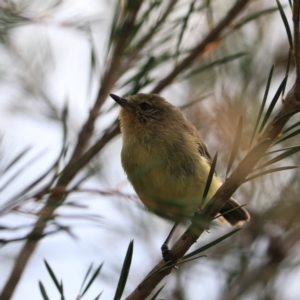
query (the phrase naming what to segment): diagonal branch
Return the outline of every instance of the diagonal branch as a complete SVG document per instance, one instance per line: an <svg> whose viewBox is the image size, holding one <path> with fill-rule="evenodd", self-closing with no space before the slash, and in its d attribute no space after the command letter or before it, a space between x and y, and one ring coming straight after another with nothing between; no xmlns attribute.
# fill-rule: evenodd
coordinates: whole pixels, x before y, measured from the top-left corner
<svg viewBox="0 0 300 300"><path fill-rule="evenodd" d="M77 143L74 150L71 158L68 165L70 166L78 160L87 148L89 142L91 138L94 131L94 125L97 118L100 110L107 96L110 92L116 82L121 76L124 71L120 71L120 67L123 53L126 47L130 42L132 36L130 33L134 31L134 29L136 18L143 1L135 1L130 10L128 8L128 11L124 17L125 18L122 30L126 34L120 34L115 46L111 60L107 68L101 81L101 85L94 105L90 112L89 116L82 128L81 132L79 133ZM68 178L62 178L60 184L69 183Z"/></svg>
<svg viewBox="0 0 300 300"><path fill-rule="evenodd" d="M290 118L292 112L296 113L295 111L300 108L300 94L299 92L300 86L296 83L289 92L281 109L268 126L260 139L256 145L239 164L233 173L219 189L206 207L203 213L209 224L214 217L251 172L253 168L264 154L281 131L283 127ZM128 296L127 300L131 300L144 299L148 296L164 277L171 273L172 268L165 269L162 271L156 273L155 272L164 266L166 262L162 261L150 271L145 280ZM197 240L206 228L195 228L193 223L174 245L171 251L176 258L181 258ZM148 275L155 273L155 274L151 276Z"/></svg>
<svg viewBox="0 0 300 300"><path fill-rule="evenodd" d="M212 31L211 30L205 39L194 48L189 55L171 71L171 73L157 84L152 91L152 93L158 93L173 81L177 76L179 74L184 70L191 65L191 64L211 43L216 41L219 37L222 32L223 32L245 7L248 4L249 0L237 0L235 4L227 14Z"/></svg>

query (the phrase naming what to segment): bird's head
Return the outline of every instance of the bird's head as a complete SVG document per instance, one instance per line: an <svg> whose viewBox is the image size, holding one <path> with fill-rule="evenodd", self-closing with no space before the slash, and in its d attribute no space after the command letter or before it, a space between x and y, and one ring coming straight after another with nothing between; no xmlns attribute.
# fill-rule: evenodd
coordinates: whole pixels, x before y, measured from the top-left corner
<svg viewBox="0 0 300 300"><path fill-rule="evenodd" d="M177 108L168 102L163 98L156 94L144 94L140 94L132 95L123 98L113 94L109 94L121 107L120 117L121 125L123 130L135 128L139 128L143 129L148 128L152 128L162 126L170 126L175 120L175 122L182 118L182 115L178 108Z"/></svg>

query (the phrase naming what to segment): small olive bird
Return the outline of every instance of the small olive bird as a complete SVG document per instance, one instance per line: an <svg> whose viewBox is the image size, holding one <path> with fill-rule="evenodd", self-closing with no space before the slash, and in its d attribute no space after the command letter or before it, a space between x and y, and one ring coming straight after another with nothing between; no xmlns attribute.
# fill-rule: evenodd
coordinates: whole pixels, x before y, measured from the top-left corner
<svg viewBox="0 0 300 300"><path fill-rule="evenodd" d="M121 107L119 118L123 140L123 145L121 155L122 165L132 185L140 199L149 210L162 217L176 222L171 234L175 228L177 223L190 218L198 209L202 210L207 201L202 199L211 164L211 157L201 137L196 129L185 117L179 109L168 102L157 94L144 94L140 93L123 98L113 94L109 94ZM240 225L250 219L249 213L232 198L220 210L221 218L233 226ZM222 183L215 173L212 180L206 199L210 200ZM170 234L162 247L163 256L167 262L169 257L165 250L170 238Z"/></svg>

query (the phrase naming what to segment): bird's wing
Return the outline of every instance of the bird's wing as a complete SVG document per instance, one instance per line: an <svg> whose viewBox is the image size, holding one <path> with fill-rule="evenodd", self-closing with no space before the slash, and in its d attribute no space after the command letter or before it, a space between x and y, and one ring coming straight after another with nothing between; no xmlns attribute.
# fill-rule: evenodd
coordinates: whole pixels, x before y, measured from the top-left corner
<svg viewBox="0 0 300 300"><path fill-rule="evenodd" d="M212 161L212 159L207 148L202 139L196 128L189 122L186 122L185 127L186 131L194 137L197 145L198 151L199 152L201 156L205 157L209 163L210 165Z"/></svg>

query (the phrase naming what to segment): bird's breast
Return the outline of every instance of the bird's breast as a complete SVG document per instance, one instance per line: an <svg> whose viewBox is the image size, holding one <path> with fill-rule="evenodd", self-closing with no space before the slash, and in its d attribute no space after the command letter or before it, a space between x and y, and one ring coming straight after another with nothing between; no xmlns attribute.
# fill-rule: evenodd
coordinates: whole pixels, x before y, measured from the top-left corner
<svg viewBox="0 0 300 300"><path fill-rule="evenodd" d="M123 144L122 155L122 165L130 181L142 202L151 210L161 215L160 211L167 212L173 212L172 215L177 214L173 211L190 212L195 211L201 202L204 189L210 167L208 163L196 150L194 151L192 146L182 139L178 139L172 143L164 141L158 141L149 143L145 143L138 141Z"/></svg>

